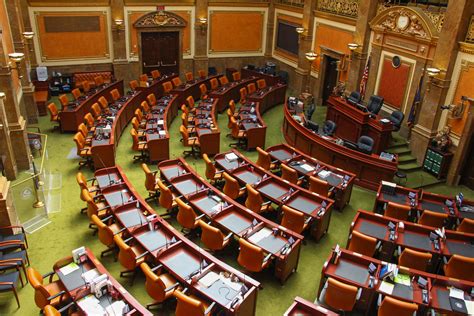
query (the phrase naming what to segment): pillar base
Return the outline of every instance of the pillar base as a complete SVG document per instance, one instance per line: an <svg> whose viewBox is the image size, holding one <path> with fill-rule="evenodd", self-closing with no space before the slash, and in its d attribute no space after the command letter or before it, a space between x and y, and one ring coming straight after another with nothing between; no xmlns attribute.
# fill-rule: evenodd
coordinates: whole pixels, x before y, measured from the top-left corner
<svg viewBox="0 0 474 316"><path fill-rule="evenodd" d="M417 125L412 129L410 143L410 148L412 152L412 155L416 157L418 163L422 163L425 153L430 141L430 139L436 135L436 132L433 132L419 125Z"/></svg>
<svg viewBox="0 0 474 316"><path fill-rule="evenodd" d="M31 156L26 129L26 122L23 117L20 117L20 121L16 124L9 125L10 131L10 138L16 162L18 169L23 170L28 170L31 165Z"/></svg>
<svg viewBox="0 0 474 316"><path fill-rule="evenodd" d="M35 89L34 85L30 83L29 86L23 86L23 101L25 105L28 125L29 124L34 124L38 123L38 110L34 96Z"/></svg>
<svg viewBox="0 0 474 316"><path fill-rule="evenodd" d="M309 83L309 74L308 70L304 69L298 67L298 68L295 69L295 75L293 83L293 89L299 94L309 89L310 94L311 92L311 87Z"/></svg>

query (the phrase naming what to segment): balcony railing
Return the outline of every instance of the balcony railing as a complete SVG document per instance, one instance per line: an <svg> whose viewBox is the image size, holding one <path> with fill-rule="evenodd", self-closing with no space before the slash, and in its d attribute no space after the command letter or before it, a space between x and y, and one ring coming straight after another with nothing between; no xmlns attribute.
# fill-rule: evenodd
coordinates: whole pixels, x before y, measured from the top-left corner
<svg viewBox="0 0 474 316"><path fill-rule="evenodd" d="M359 0L320 0L317 4L317 10L320 11L351 18L357 18L358 12Z"/></svg>

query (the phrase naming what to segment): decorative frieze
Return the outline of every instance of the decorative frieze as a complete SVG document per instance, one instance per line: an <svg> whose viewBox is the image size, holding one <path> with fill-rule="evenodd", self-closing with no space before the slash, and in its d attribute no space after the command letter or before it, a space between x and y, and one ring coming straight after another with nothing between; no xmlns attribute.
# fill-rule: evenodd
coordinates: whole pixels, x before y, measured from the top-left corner
<svg viewBox="0 0 474 316"><path fill-rule="evenodd" d="M474 43L474 15L472 16L471 17L470 24L467 32L465 41L469 43Z"/></svg>
<svg viewBox="0 0 474 316"><path fill-rule="evenodd" d="M320 0L317 4L317 10L320 11L326 12L337 15L353 18L357 18L358 12L359 0Z"/></svg>

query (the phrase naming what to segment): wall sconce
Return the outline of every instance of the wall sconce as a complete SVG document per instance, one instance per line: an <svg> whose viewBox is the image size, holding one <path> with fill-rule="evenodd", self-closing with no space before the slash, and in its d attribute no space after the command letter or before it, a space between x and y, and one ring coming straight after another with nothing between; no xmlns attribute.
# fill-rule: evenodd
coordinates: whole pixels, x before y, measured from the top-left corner
<svg viewBox="0 0 474 316"><path fill-rule="evenodd" d="M318 56L318 54L313 51L309 52L308 51L305 55L306 59L311 62L313 62Z"/></svg>
<svg viewBox="0 0 474 316"><path fill-rule="evenodd" d="M428 76L428 83L427 92L429 92L434 80L437 79L437 78L441 71L441 69L433 67L429 67L425 69Z"/></svg>
<svg viewBox="0 0 474 316"><path fill-rule="evenodd" d="M4 92L0 92L0 99L3 100L6 98L6 94Z"/></svg>
<svg viewBox="0 0 474 316"><path fill-rule="evenodd" d="M360 47L360 45L356 43L350 43L349 42L348 47L351 51L352 52L356 50L356 49Z"/></svg>
<svg viewBox="0 0 474 316"><path fill-rule="evenodd" d="M124 29L123 28L124 20L122 19L118 19L118 18L114 20L115 25L115 29L118 33L119 32Z"/></svg>
<svg viewBox="0 0 474 316"><path fill-rule="evenodd" d="M23 32L22 34L24 38L24 39L29 40L33 39L35 33L33 32L29 32L30 31L26 32Z"/></svg>
<svg viewBox="0 0 474 316"><path fill-rule="evenodd" d="M199 27L201 31L201 33L205 33L206 27L207 29L207 25L208 19L205 17L201 17L199 18L198 19Z"/></svg>
<svg viewBox="0 0 474 316"><path fill-rule="evenodd" d="M22 78L21 71L21 62L24 58L24 54L22 53L18 53L14 52L16 53L11 53L8 55L11 63L12 62L15 63L15 68L10 68L12 69L16 69L17 71L18 78L20 79Z"/></svg>
<svg viewBox="0 0 474 316"><path fill-rule="evenodd" d="M296 27L296 29L295 29L298 34L301 35L305 32L305 28L303 27Z"/></svg>

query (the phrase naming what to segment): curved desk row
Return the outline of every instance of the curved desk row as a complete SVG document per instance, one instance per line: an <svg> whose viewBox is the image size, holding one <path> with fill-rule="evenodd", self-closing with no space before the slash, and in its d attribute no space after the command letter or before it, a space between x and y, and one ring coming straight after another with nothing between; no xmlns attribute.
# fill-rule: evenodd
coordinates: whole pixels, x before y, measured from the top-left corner
<svg viewBox="0 0 474 316"><path fill-rule="evenodd" d="M449 297L450 291L450 287L454 287L464 292L464 297L469 297L469 300L473 300L471 289L474 285L474 283L466 281L462 281L432 274L399 266L399 274L407 275L407 284L392 283L388 285L384 278L382 270L387 263L382 261L358 254L344 249L332 252L323 267L318 294L319 298L327 278L330 277L346 284L354 286L360 289L360 297L356 301L354 309L365 312L367 314L372 315L376 314L375 308L377 299L377 296L389 296L395 299L417 304L418 306L418 311L417 315L431 315L428 310L429 308L441 313L453 313L451 306ZM423 283L420 278L426 281L426 285L422 285ZM424 299L423 291L428 292ZM372 263L373 269L368 269Z"/></svg>
<svg viewBox="0 0 474 316"><path fill-rule="evenodd" d="M72 257L62 259L60 265L55 271L62 285L74 302L77 307L78 311L81 315L89 315L103 313L112 314L122 310L121 306L126 305L129 311L122 315L135 316L144 315L149 316L154 315L144 307L116 280L112 276L102 264L94 255L90 249L86 248L86 253L81 256L80 263L74 264ZM82 275L86 273L89 275L106 275L108 281L112 285L107 287L107 291L100 298L96 298Z"/></svg>
<svg viewBox="0 0 474 316"><path fill-rule="evenodd" d="M200 85L204 83L209 90L210 88L210 81L214 78L216 79L222 75L211 75L204 78L200 78L187 82L175 87L170 93L178 95L178 104L180 105L185 103L187 97L192 96L195 100L199 100L201 96Z"/></svg>
<svg viewBox="0 0 474 316"><path fill-rule="evenodd" d="M206 215L206 219L211 221L215 226L223 230L226 236L229 232L238 238L243 238L271 255L276 260L275 275L282 283L297 269L301 244L304 237L268 220L231 199L199 176L183 159L179 159L160 162L159 167L161 176L173 189L176 194L183 197L198 213Z"/></svg>
<svg viewBox="0 0 474 316"><path fill-rule="evenodd" d="M218 113L222 113L226 109L230 101L233 100L237 103L240 99L240 89L246 87L248 84L256 82L257 78L252 77L250 78L243 79L231 82L216 89L210 92L209 95L210 97L219 99L217 106Z"/></svg>
<svg viewBox="0 0 474 316"><path fill-rule="evenodd" d="M96 181L112 215L127 239L129 244L135 245L142 253L138 256L145 257L145 261L158 265L162 265L182 286L190 289L191 293L210 302L216 302L216 306L212 312L221 311L226 315L255 315L257 293L260 283L245 275L211 255L186 238L166 221L156 214L154 210L143 200L130 183L120 167L100 169L95 172ZM210 272L218 278L213 284L204 285L204 277L211 278ZM221 292L222 287L227 289ZM234 289L241 288L240 292Z"/></svg>
<svg viewBox="0 0 474 316"><path fill-rule="evenodd" d="M61 123L61 128L62 132L75 132L78 130L78 126L82 123L86 114L90 112L92 105L97 102L100 97L103 96L106 98L109 103L113 101L110 92L114 89L118 89L122 96L124 91L123 86L123 80L119 80L109 84L106 84L100 88L91 89L86 95L79 97L78 101L72 102L67 106L63 108L59 115Z"/></svg>
<svg viewBox="0 0 474 316"><path fill-rule="evenodd" d="M307 217L312 218L311 229L311 234L318 242L328 230L334 201L292 184L276 176L253 163L237 151L233 150L226 153L222 153L215 156L216 166L236 178L243 186L247 184L251 185L265 198L280 206L285 205L302 213Z"/></svg>
<svg viewBox="0 0 474 316"><path fill-rule="evenodd" d="M266 151L277 164L283 164L295 170L300 175L305 177L308 182L309 176L314 176L326 181L331 187L334 193L333 198L335 202L334 207L341 210L349 203L351 196L353 183L355 178L355 174L343 170L324 163L286 144L279 144L266 149ZM308 184L303 187L308 188Z"/></svg>
<svg viewBox="0 0 474 316"><path fill-rule="evenodd" d="M294 112L289 110L287 105L285 105L283 127L283 133L286 140L290 145L311 156L316 158L321 161L356 174L356 184L372 190L376 190L381 180L391 181L397 169L398 162L385 160L374 154L368 155L355 150L350 149L338 144L335 139L317 134L300 124L294 116Z"/></svg>

